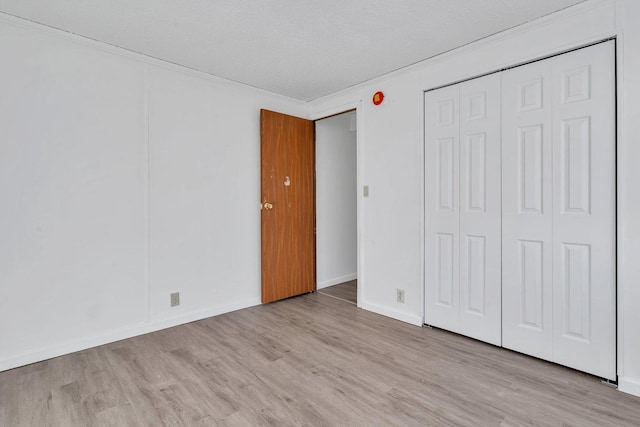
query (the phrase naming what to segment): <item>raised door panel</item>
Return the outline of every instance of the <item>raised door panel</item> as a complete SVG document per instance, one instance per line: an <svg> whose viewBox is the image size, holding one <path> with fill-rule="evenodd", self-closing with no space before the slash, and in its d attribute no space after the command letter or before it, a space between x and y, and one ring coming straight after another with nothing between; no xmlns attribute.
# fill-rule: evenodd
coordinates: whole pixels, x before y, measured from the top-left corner
<svg viewBox="0 0 640 427"><path fill-rule="evenodd" d="M615 271L615 82L613 42L607 42L559 56L551 60L553 75L554 189L553 217L554 225L554 273L554 322L553 361L603 377L616 380Z"/></svg>
<svg viewBox="0 0 640 427"><path fill-rule="evenodd" d="M573 244L561 243L560 247L558 271L560 275L556 288L562 290L562 295L556 306L560 317L556 319L558 328L557 335L586 343L591 342L592 317L591 308L592 283L591 278L592 263L591 252L591 244Z"/></svg>
<svg viewBox="0 0 640 427"><path fill-rule="evenodd" d="M454 309L458 305L454 299L454 294L456 294L456 272L455 270L457 263L455 259L455 252L456 244L454 235L449 233L437 233L436 238L436 255L435 280L437 285L435 302L438 306L449 309Z"/></svg>
<svg viewBox="0 0 640 427"><path fill-rule="evenodd" d="M459 86L453 86L425 93L425 323L459 333L459 105Z"/></svg>
<svg viewBox="0 0 640 427"><path fill-rule="evenodd" d="M544 314L544 263L543 259L544 251L544 242L540 241L531 241L519 240L517 243L517 262L516 269L518 276L518 292L519 298L517 302L519 318L517 319L519 327L538 332L542 332L547 328L551 326Z"/></svg>
<svg viewBox="0 0 640 427"><path fill-rule="evenodd" d="M454 185L457 177L454 176L456 159L453 157L456 150L456 138L452 136L448 136L443 138L439 138L435 141L436 147L436 161L435 165L436 171L435 177L436 181L436 210L443 213L448 212L454 212L454 202L455 192Z"/></svg>
<svg viewBox="0 0 640 427"><path fill-rule="evenodd" d="M545 176L543 169L543 124L533 124L535 125L518 127L517 132L516 146L517 154L516 177L518 186L516 190L518 196L517 200L518 206L517 212L520 214L536 214L543 215L543 209L542 205L543 195L543 179Z"/></svg>
<svg viewBox="0 0 640 427"><path fill-rule="evenodd" d="M512 69L502 73L502 319L502 342L504 347L549 360L552 358L552 219L552 144L551 137L552 115L550 102L551 86L551 65L549 61L541 61Z"/></svg>
<svg viewBox="0 0 640 427"><path fill-rule="evenodd" d="M500 74L494 74L460 84L460 333L497 345L501 344L501 222L500 165L500 102Z"/></svg>

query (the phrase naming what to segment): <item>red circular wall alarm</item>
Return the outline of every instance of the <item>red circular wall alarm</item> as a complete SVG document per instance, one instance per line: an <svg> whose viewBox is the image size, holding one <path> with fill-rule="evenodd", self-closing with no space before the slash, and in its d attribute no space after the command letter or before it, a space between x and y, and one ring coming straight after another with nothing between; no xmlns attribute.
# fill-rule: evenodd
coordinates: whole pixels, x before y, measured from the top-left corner
<svg viewBox="0 0 640 427"><path fill-rule="evenodd" d="M372 100L373 104L377 106L381 104L383 102L384 98L384 94L382 91L378 91L373 95Z"/></svg>

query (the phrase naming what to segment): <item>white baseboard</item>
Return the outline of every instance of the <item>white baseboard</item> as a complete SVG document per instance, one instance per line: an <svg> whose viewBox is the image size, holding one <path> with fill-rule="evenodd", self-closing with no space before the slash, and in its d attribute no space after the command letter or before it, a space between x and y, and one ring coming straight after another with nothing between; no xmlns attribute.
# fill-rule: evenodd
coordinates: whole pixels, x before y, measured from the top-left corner
<svg viewBox="0 0 640 427"><path fill-rule="evenodd" d="M382 315L401 321L417 326L423 327L423 321L422 317L408 313L397 311L389 308L376 305L365 302L362 302L361 308Z"/></svg>
<svg viewBox="0 0 640 427"><path fill-rule="evenodd" d="M328 280L322 281L317 283L317 289L319 290L327 287L332 286L357 279L357 273L352 273L350 274Z"/></svg>
<svg viewBox="0 0 640 427"><path fill-rule="evenodd" d="M618 390L622 392L626 393L640 397L640 380L638 379L627 377L618 377Z"/></svg>
<svg viewBox="0 0 640 427"><path fill-rule="evenodd" d="M178 316L113 330L97 336L73 340L62 344L41 348L2 360L0 360L0 372L22 366L102 345L148 333L180 325L261 304L260 299L251 299L240 303L182 314Z"/></svg>

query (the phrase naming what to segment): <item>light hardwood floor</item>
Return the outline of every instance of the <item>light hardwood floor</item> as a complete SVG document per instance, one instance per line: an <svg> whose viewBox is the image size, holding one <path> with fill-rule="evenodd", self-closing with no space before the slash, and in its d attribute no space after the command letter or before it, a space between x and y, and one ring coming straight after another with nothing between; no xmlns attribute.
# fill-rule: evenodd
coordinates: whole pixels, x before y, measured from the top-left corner
<svg viewBox="0 0 640 427"><path fill-rule="evenodd" d="M444 426L461 425L478 426L555 425L592 426L640 426L640 398L620 393L588 375L436 329L418 328L361 310L352 305L321 294L309 295L234 312L0 373L0 426L79 426L102 425L131 426L191 425L364 426Z"/></svg>
<svg viewBox="0 0 640 427"><path fill-rule="evenodd" d="M357 280L350 281L328 287L318 290L318 294L319 293L326 295L349 302L353 304L357 304Z"/></svg>

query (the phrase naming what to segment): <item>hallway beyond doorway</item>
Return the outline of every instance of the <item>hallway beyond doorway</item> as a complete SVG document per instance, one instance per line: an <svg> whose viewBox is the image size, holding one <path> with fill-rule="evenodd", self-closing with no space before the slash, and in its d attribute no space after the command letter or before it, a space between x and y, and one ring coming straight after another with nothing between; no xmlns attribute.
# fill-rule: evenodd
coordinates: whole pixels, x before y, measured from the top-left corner
<svg viewBox="0 0 640 427"><path fill-rule="evenodd" d="M318 293L354 304L357 304L357 280L350 281L328 287L318 290Z"/></svg>

